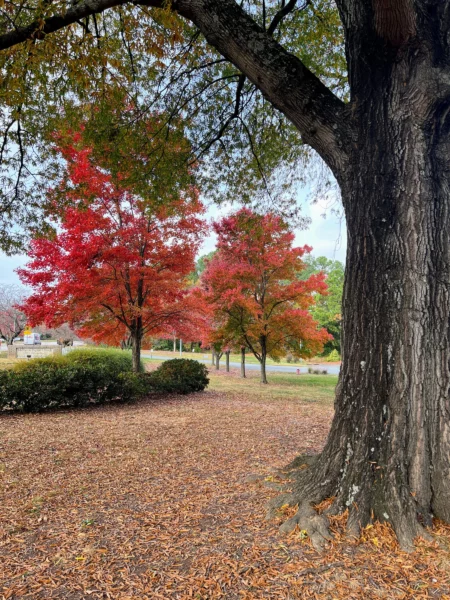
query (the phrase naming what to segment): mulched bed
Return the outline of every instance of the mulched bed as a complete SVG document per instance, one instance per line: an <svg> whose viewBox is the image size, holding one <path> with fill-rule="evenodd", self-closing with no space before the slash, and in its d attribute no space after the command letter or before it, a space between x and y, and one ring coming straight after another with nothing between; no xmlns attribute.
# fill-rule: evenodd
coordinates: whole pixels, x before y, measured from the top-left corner
<svg viewBox="0 0 450 600"><path fill-rule="evenodd" d="M437 523L440 544L421 541L413 554L401 553L388 527L377 525L363 532L363 539L351 542L343 537L345 517L332 520L336 538L324 554L317 554L300 530L285 538L276 532L282 520L264 521L264 505L276 492L248 475L261 473L270 477L271 468L282 467L299 453L318 451L326 438L332 408L289 401L274 401L206 391L186 398L153 399L134 405L119 405L35 415L7 415L0 417L0 598L66 599L224 599L228 600L317 598L324 599L395 599L450 598L450 527Z"/></svg>

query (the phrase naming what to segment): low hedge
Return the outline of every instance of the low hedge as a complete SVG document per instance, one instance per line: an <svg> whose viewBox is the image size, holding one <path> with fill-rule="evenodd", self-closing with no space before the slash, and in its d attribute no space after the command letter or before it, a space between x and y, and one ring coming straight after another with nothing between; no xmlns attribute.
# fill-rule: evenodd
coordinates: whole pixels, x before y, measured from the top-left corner
<svg viewBox="0 0 450 600"><path fill-rule="evenodd" d="M71 363L95 365L101 365L103 368L107 362L108 368L109 368L115 371L132 371L132 356L130 351L124 351L119 349L109 348L77 348L69 351L64 357L67 361ZM141 362L141 369L144 369Z"/></svg>
<svg viewBox="0 0 450 600"><path fill-rule="evenodd" d="M44 358L17 364L13 369L0 371L0 408L19 410L25 412L33 412L49 408L77 406L85 406L89 404L99 404L112 400L127 400L140 396L142 385L131 372L131 357L112 351L81 351L72 352L65 356Z"/></svg>
<svg viewBox="0 0 450 600"><path fill-rule="evenodd" d="M109 350L74 350L65 356L44 358L18 364L11 370L0 370L0 410L18 410L24 412L35 412L50 408L86 406L92 404L100 404L110 401L125 401L138 399L152 392L185 394L204 390L209 383L206 367L194 360L176 359L165 362L155 372L133 374L131 355L123 351Z"/></svg>

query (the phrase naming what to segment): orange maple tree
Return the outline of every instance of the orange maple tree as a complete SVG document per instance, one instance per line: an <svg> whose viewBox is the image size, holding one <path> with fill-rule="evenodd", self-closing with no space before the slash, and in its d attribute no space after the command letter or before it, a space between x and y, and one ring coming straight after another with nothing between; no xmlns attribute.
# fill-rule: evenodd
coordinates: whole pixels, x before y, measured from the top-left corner
<svg viewBox="0 0 450 600"><path fill-rule="evenodd" d="M303 281L297 277L305 267L301 258L311 247L293 247L294 234L282 219L271 213L260 215L245 208L213 225L218 238L217 252L208 263L202 277L203 296L212 313L209 341L232 346L243 345L250 349L261 365L261 383L267 383L266 370L266 357L278 359L288 351L297 357L307 357L320 352L323 345L331 336L314 321L308 309L314 302L314 294L326 294L325 276L321 273L315 274Z"/></svg>
<svg viewBox="0 0 450 600"><path fill-rule="evenodd" d="M131 340L134 371L139 369L142 340L149 335L154 336L173 329L185 329L195 316L187 285L187 276L193 270L195 257L206 228L202 215L204 210L196 187L188 186L178 197L166 202L151 202L136 195L116 177L93 162L91 148L84 146L81 133L77 133L68 144L58 148L67 165L64 181L67 203L59 211L61 219L59 231L53 239L33 239L29 254L31 260L19 273L22 281L35 291L22 306L31 324L43 323L52 327L68 322L80 336L115 344L127 337Z"/></svg>

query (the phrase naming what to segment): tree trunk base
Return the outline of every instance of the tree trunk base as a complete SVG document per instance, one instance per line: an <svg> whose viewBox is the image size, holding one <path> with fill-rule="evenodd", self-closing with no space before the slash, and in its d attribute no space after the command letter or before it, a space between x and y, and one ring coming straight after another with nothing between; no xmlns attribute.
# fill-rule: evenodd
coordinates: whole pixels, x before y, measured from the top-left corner
<svg viewBox="0 0 450 600"><path fill-rule="evenodd" d="M357 483L351 484L358 501L349 502L348 490L341 489L342 473L333 479L323 479L320 457L299 456L282 471L279 475L292 481L291 491L282 494L269 501L266 518L271 519L277 516L279 509L284 506L298 507L296 514L280 525L280 533L289 534L296 528L306 531L315 549L321 551L332 538L330 533L328 516L348 513L346 530L349 537L359 537L362 529L376 520L390 524L395 532L401 549L408 552L414 551L414 538L419 537L429 540L434 539L425 528L432 525L430 511L426 520L418 510L413 497L405 499L398 490L388 485L383 488L375 485L371 477L366 478L366 484L362 483L361 472L358 473ZM315 507L331 497L333 502L320 514Z"/></svg>

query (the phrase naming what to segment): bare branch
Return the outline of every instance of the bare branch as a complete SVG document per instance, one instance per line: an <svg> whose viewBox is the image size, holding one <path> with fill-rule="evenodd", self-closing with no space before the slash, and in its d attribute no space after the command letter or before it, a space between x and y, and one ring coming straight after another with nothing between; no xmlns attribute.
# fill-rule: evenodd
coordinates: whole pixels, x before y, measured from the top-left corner
<svg viewBox="0 0 450 600"><path fill-rule="evenodd" d="M276 29L287 15L292 12L295 8L298 0L288 0L290 1L286 4L276 13L267 30L267 33L272 36ZM306 0L305 7L310 3L310 0Z"/></svg>
<svg viewBox="0 0 450 600"><path fill-rule="evenodd" d="M207 152L212 145L216 142L220 140L232 121L238 118L240 114L240 110L241 96L244 84L246 79L245 75L241 74L238 80L236 92L235 104L233 112L228 118L222 125L217 133L213 138L209 140L198 155L197 159Z"/></svg>

